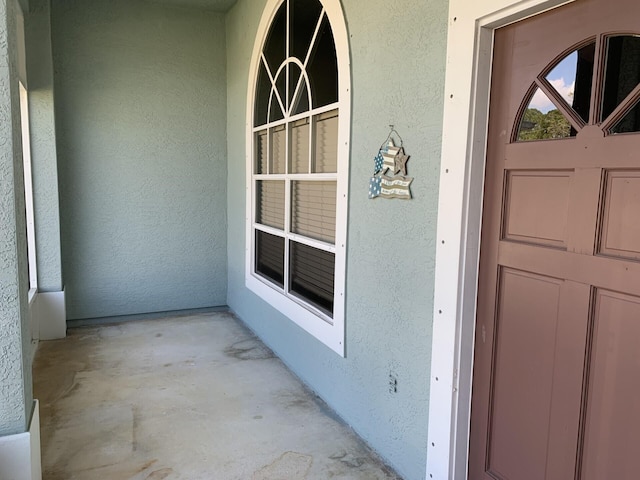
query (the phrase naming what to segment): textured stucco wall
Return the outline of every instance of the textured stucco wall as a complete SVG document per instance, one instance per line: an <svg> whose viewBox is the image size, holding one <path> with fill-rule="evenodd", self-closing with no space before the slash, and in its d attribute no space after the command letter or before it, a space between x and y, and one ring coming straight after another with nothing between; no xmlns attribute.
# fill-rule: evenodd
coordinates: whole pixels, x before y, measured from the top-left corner
<svg viewBox="0 0 640 480"><path fill-rule="evenodd" d="M0 436L25 432L32 401L31 353L27 309L27 296L28 288L22 157L17 59L16 17L18 5L14 0L0 0L0 380Z"/></svg>
<svg viewBox="0 0 640 480"><path fill-rule="evenodd" d="M34 200L38 289L42 292L55 292L63 290L58 184L53 91L53 69L51 45L50 10L50 0L30 0L31 13L25 19L26 42L28 54L27 65L29 88L29 105L32 169Z"/></svg>
<svg viewBox="0 0 640 480"><path fill-rule="evenodd" d="M226 111L225 38L223 14L170 7L139 1L65 0L52 3L52 28L54 63L55 108L61 205L62 257L68 317L74 319L223 305L226 301Z"/></svg>
<svg viewBox="0 0 640 480"><path fill-rule="evenodd" d="M347 359L340 358L244 288L244 244L245 226L245 117L248 74L255 34L266 1L240 0L227 16L229 182L228 186L229 236L229 305L253 329L374 448L408 480L421 479L425 477L437 207L446 40L447 0L410 0L398 3L381 0L346 0L342 2L349 31L352 65L352 110L346 324ZM402 136L409 155L409 174L415 177L412 201L367 199L368 183L373 167L373 158L388 132L388 125L393 123ZM391 371L398 377L398 393L389 393L388 379Z"/></svg>

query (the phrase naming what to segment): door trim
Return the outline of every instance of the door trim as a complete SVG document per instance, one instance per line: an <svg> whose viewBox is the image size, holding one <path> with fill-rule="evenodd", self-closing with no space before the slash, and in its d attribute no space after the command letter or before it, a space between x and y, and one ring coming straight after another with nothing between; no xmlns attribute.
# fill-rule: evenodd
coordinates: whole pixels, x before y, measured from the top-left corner
<svg viewBox="0 0 640 480"><path fill-rule="evenodd" d="M427 462L426 480L463 480L467 478L469 434L478 271L489 101L494 30L498 28L576 0L486 0L479 2L464 0L450 0L448 23L447 57L437 232L437 239L429 411Z"/></svg>

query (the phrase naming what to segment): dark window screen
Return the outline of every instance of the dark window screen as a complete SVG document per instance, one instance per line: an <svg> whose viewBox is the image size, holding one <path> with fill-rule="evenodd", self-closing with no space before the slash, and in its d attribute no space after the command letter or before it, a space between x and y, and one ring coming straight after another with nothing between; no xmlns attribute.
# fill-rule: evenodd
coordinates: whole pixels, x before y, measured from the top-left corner
<svg viewBox="0 0 640 480"><path fill-rule="evenodd" d="M290 290L332 317L333 310L335 258L334 254L291 241L290 246L290 261L291 277Z"/></svg>
<svg viewBox="0 0 640 480"><path fill-rule="evenodd" d="M260 231L256 231L256 257L255 268L257 273L273 281L281 287L284 287L284 248L285 244L284 238L273 235Z"/></svg>

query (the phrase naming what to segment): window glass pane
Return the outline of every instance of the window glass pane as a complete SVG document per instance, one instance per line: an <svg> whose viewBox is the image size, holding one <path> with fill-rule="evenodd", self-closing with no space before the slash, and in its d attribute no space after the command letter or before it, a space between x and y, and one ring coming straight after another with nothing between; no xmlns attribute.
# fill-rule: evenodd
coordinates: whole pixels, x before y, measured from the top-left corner
<svg viewBox="0 0 640 480"><path fill-rule="evenodd" d="M562 59L551 71L546 77L546 79L585 122L589 122L590 104L595 54L595 43L594 42L574 51Z"/></svg>
<svg viewBox="0 0 640 480"><path fill-rule="evenodd" d="M255 173L260 174L264 174L268 173L268 154L267 135L267 131L263 130L255 134Z"/></svg>
<svg viewBox="0 0 640 480"><path fill-rule="evenodd" d="M615 134L624 133L640 132L640 103L636 103L632 109L611 129L611 133Z"/></svg>
<svg viewBox="0 0 640 480"><path fill-rule="evenodd" d="M263 52L273 77L286 58L286 0L280 7L273 20L263 49Z"/></svg>
<svg viewBox="0 0 640 480"><path fill-rule="evenodd" d="M292 185L292 208L291 229L295 233L319 240L335 243L336 207L336 181L294 181Z"/></svg>
<svg viewBox="0 0 640 480"><path fill-rule="evenodd" d="M300 114L306 112L310 109L309 103L308 88L306 83L303 83L298 98L293 100L293 104L292 113L293 115Z"/></svg>
<svg viewBox="0 0 640 480"><path fill-rule="evenodd" d="M272 85L262 61L261 60L258 74L255 97L254 120L254 126L259 126L267 123L267 114L269 103L269 97Z"/></svg>
<svg viewBox="0 0 640 480"><path fill-rule="evenodd" d="M291 112L294 108L294 97L298 83L301 77L301 71L297 64L290 63L288 69L289 68L290 74L289 72L290 77L289 82L290 82L289 91L289 101L288 105ZM302 89L302 81L300 87Z"/></svg>
<svg viewBox="0 0 640 480"><path fill-rule="evenodd" d="M256 181L256 222L260 224L265 225L283 230L285 217L285 185L284 181Z"/></svg>
<svg viewBox="0 0 640 480"><path fill-rule="evenodd" d="M273 122L281 120L285 117L281 107L275 92L275 90L271 99L269 119L269 122Z"/></svg>
<svg viewBox="0 0 640 480"><path fill-rule="evenodd" d="M335 257L333 253L324 251L295 242L290 242L290 291L318 308L332 317L333 312Z"/></svg>
<svg viewBox="0 0 640 480"><path fill-rule="evenodd" d="M338 110L335 110L322 114L316 117L315 132L315 146L314 173L333 173L337 172L338 143Z"/></svg>
<svg viewBox="0 0 640 480"><path fill-rule="evenodd" d="M310 135L309 120L306 118L293 123L291 129L291 158L290 169L291 173L309 173L309 167L310 143L309 145Z"/></svg>
<svg viewBox="0 0 640 480"><path fill-rule="evenodd" d="M275 174L284 174L286 167L286 127L283 125L271 128L271 145L272 159L270 173Z"/></svg>
<svg viewBox="0 0 640 480"><path fill-rule="evenodd" d="M614 37L610 37L607 42L606 64L604 88L602 103L602 115L601 120L606 119L640 82L640 37L632 36L618 36Z"/></svg>
<svg viewBox="0 0 640 480"><path fill-rule="evenodd" d="M312 37L320 17L322 6L318 0L290 0L290 18L291 22L290 45L290 51L291 55L296 57L304 63L309 50Z"/></svg>
<svg viewBox="0 0 640 480"><path fill-rule="evenodd" d="M312 99L312 109L337 102L338 98L338 75L337 60L333 35L328 20L325 16L313 49L307 69L310 78Z"/></svg>
<svg viewBox="0 0 640 480"><path fill-rule="evenodd" d="M285 242L284 238L276 236L260 231L256 231L256 254L255 269L257 273L271 280L283 289L284 286L284 270Z"/></svg>
<svg viewBox="0 0 640 480"><path fill-rule="evenodd" d="M544 93L540 89L536 89L527 108L524 113L520 123L517 137L517 141L525 141L551 139L559 139L575 136L576 133L569 122Z"/></svg>

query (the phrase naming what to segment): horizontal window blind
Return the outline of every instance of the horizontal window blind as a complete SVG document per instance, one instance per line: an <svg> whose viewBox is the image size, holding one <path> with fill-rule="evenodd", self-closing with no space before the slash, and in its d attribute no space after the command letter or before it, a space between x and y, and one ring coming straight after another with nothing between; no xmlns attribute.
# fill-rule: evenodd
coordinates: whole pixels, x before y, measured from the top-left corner
<svg viewBox="0 0 640 480"><path fill-rule="evenodd" d="M291 230L295 233L331 243L335 243L336 205L336 181L293 181L292 186L292 205Z"/></svg>
<svg viewBox="0 0 640 480"><path fill-rule="evenodd" d="M337 173L338 129L338 110L332 110L332 111L318 115L315 127L315 164L314 173Z"/></svg>
<svg viewBox="0 0 640 480"><path fill-rule="evenodd" d="M265 225L283 230L285 219L285 181L257 181L256 189L257 193L256 218L256 222Z"/></svg>
<svg viewBox="0 0 640 480"><path fill-rule="evenodd" d="M272 159L272 167L269 173L276 174L284 174L286 167L286 133L285 126L281 125L272 129L271 139Z"/></svg>
<svg viewBox="0 0 640 480"><path fill-rule="evenodd" d="M255 152L256 156L255 161L255 170L257 174L264 174L268 173L268 152L267 135L267 131L256 132L256 143Z"/></svg>
<svg viewBox="0 0 640 480"><path fill-rule="evenodd" d="M300 296L324 312L331 317L333 316L334 290L335 258L334 254L298 243L290 241L290 291Z"/></svg>
<svg viewBox="0 0 640 480"><path fill-rule="evenodd" d="M297 174L304 173L309 173L309 144L310 138L309 119L303 119L293 123L291 129L291 173Z"/></svg>
<svg viewBox="0 0 640 480"><path fill-rule="evenodd" d="M260 231L256 231L256 253L255 268L256 272L270 279L283 288L284 286L284 270L285 248L285 242L284 238L273 235Z"/></svg>

